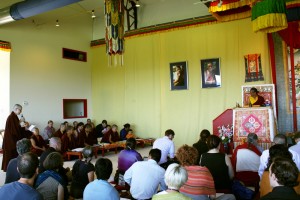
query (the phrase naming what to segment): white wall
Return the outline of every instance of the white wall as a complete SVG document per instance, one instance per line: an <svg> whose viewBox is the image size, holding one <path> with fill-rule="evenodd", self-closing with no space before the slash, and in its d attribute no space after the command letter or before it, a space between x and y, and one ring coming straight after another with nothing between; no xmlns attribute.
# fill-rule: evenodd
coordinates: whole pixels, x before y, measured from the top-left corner
<svg viewBox="0 0 300 200"><path fill-rule="evenodd" d="M10 75L10 110L15 103L23 104L24 100L28 102L28 105L23 106L23 114L26 120L42 129L46 126L48 120L52 119L56 128L58 127L60 122L65 121L63 118L63 99L88 99L88 114L92 116L91 107L91 83L90 50L90 42L92 38L92 22L89 16L84 17L80 16L63 22L60 27L55 27L53 22L38 26L30 22L30 19L19 21L4 25L0 27L0 40L10 41L12 45ZM87 62L82 62L64 59L62 59L62 49L63 47L87 52ZM85 119L75 119L78 121L85 121ZM71 122L74 120L66 120Z"/></svg>
<svg viewBox="0 0 300 200"><path fill-rule="evenodd" d="M0 129L4 129L5 127L6 118L9 114L10 111L9 106L9 87L10 79L9 81L10 61L10 52L0 50ZM1 148L1 143L0 146Z"/></svg>

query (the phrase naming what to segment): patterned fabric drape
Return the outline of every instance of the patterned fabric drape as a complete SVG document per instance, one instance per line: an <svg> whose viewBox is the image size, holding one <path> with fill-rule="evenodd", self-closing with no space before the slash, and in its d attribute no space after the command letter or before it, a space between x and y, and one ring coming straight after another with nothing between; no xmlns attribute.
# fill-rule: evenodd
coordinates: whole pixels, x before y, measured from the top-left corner
<svg viewBox="0 0 300 200"><path fill-rule="evenodd" d="M2 41L0 39L0 50L5 51L9 51L10 53L11 50L11 46L10 42Z"/></svg>
<svg viewBox="0 0 300 200"><path fill-rule="evenodd" d="M124 0L105 0L105 21L106 25L105 30L106 51L109 56L123 55L124 51ZM111 56L109 60L111 63ZM123 63L123 61L121 61L121 66ZM116 62L116 57L115 59L115 64Z"/></svg>
<svg viewBox="0 0 300 200"><path fill-rule="evenodd" d="M255 32L259 32L269 33L276 32L283 29L287 28L288 24L287 25L286 8L285 0L264 0L256 3L252 8L252 21L253 31Z"/></svg>
<svg viewBox="0 0 300 200"><path fill-rule="evenodd" d="M265 79L264 78L262 71L261 60L261 55L259 54L250 54L244 56L245 66L245 82L261 81Z"/></svg>

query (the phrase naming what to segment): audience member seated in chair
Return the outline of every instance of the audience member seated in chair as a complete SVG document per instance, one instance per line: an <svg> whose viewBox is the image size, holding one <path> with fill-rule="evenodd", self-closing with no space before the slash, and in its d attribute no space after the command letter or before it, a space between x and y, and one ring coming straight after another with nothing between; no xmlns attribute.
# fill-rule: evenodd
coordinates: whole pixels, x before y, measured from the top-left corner
<svg viewBox="0 0 300 200"><path fill-rule="evenodd" d="M46 142L44 140L39 134L39 129L35 127L35 129L34 127L32 131L33 133L33 134L30 139L32 146L32 147L31 151L39 156L46 150L47 146Z"/></svg>
<svg viewBox="0 0 300 200"><path fill-rule="evenodd" d="M53 152L48 155L43 164L46 170L43 173L39 174L35 183L35 188L43 195L44 199L55 200L59 200L68 199L68 193L67 184L64 179L59 175L58 171L63 165L63 159L61 154L57 152Z"/></svg>
<svg viewBox="0 0 300 200"><path fill-rule="evenodd" d="M61 122L60 127L53 135L53 137L57 137L62 138L62 137L66 131L66 127L67 128L63 122L62 124Z"/></svg>
<svg viewBox="0 0 300 200"><path fill-rule="evenodd" d="M296 152L300 157L300 132L296 132L298 133L295 133L294 137L296 144L290 147L289 149Z"/></svg>
<svg viewBox="0 0 300 200"><path fill-rule="evenodd" d="M135 163L125 172L124 179L130 186L130 193L134 199L151 199L153 195L157 192L159 185L161 190L165 190L168 188L165 184L164 178L165 170L157 164L161 157L161 151L158 149L151 149L149 153L148 161L140 161Z"/></svg>
<svg viewBox="0 0 300 200"><path fill-rule="evenodd" d="M136 144L136 140L133 138L129 138L131 139L127 139L125 149L120 152L118 156L118 169L115 176L115 182L118 183L119 177L119 175L123 176L126 171L136 162L138 161L142 161L143 159L139 153L135 150Z"/></svg>
<svg viewBox="0 0 300 200"><path fill-rule="evenodd" d="M269 159L269 150L264 150L260 158L260 164L258 173L260 177L260 179L263 173L267 167L267 166ZM277 134L274 138L273 140L274 144L281 144L286 146L287 148L287 139L285 135L281 134ZM292 155L292 158L299 170L300 172L300 156L294 151L290 149L289 150Z"/></svg>
<svg viewBox="0 0 300 200"><path fill-rule="evenodd" d="M88 146L83 149L82 153L84 160L85 161L79 160L77 160L74 164L72 170L72 181L70 191L71 196L77 199L78 198L83 198L83 193L85 188L87 184L93 181L94 181L94 174L95 168L93 164L91 162L93 154L92 146Z"/></svg>
<svg viewBox="0 0 300 200"><path fill-rule="evenodd" d="M95 144L97 144L97 138L95 134L95 131L94 133L90 124L86 124L83 131L82 132L79 136L79 140L78 145L79 147L92 146Z"/></svg>
<svg viewBox="0 0 300 200"><path fill-rule="evenodd" d="M176 199L181 200L188 200L192 199L184 195L179 192L179 188L187 181L188 177L187 171L177 163L172 163L174 164L169 165L164 175L166 184L169 187L164 191L157 193L159 194L154 195L152 199L155 200L161 200L159 199L165 200L163 199L170 200Z"/></svg>
<svg viewBox="0 0 300 200"><path fill-rule="evenodd" d="M31 141L28 139L24 138L18 141L17 141L16 145L17 151L19 155L17 158L12 159L8 164L7 170L6 173L5 184L10 183L16 181L18 181L20 178L20 174L18 173L17 166L17 161L18 157L22 156L24 154L31 151Z"/></svg>
<svg viewBox="0 0 300 200"><path fill-rule="evenodd" d="M169 164L173 163L173 162L175 155L175 146L173 141L175 134L173 130L169 129L165 131L165 136L156 140L155 141L153 144L153 149L155 149L156 148L161 150L161 158L159 162L160 165L165 169L167 168Z"/></svg>
<svg viewBox="0 0 300 200"><path fill-rule="evenodd" d="M260 195L261 197L272 191L271 184L270 186L269 179L269 168L272 163L276 158L281 157L292 160L292 154L291 154L286 146L278 144L276 144L269 149L269 153L270 155L266 170L263 174L261 179L260 186ZM294 187L295 191L299 194L300 194L300 185ZM300 179L300 174L299 176L299 181Z"/></svg>
<svg viewBox="0 0 300 200"><path fill-rule="evenodd" d="M293 161L291 159L287 158L278 157L273 161L269 169L269 182L272 188L273 188L272 192L269 193L261 198L261 200L299 200L300 196L296 193L293 187L299 184L297 181L299 175L299 171L297 167Z"/></svg>
<svg viewBox="0 0 300 200"><path fill-rule="evenodd" d="M220 143L221 141L219 137L214 135L210 135L208 138L208 143L209 151L206 153L202 154L201 158L200 159L200 165L208 168L212 175L214 180L216 190L220 193L231 193L231 183L234 176L234 173L232 165L230 159L227 154L221 153L219 151L220 147Z"/></svg>
<svg viewBox="0 0 300 200"><path fill-rule="evenodd" d="M118 193L116 189L108 182L106 181L109 179L113 169L112 163L109 159L105 158L102 158L98 159L95 165L95 168L97 179L90 183L86 186L84 191L83 198L85 200L97 200L101 199L110 200L119 200L120 198Z"/></svg>
<svg viewBox="0 0 300 200"><path fill-rule="evenodd" d="M39 162L37 155L30 152L28 152L18 157L17 165L18 171L20 175L20 179L17 181L7 184L6 184L0 188L0 199L6 200L23 200L21 199L28 200L26 199L42 200L44 199L42 195L37 191L33 188L33 185L38 172L38 168Z"/></svg>
<svg viewBox="0 0 300 200"><path fill-rule="evenodd" d="M64 155L67 151L71 151L72 149L76 148L75 140L73 136L73 132L74 130L72 126L68 126L66 130L66 133L62 136L61 141L61 151L65 158L65 155Z"/></svg>
<svg viewBox="0 0 300 200"><path fill-rule="evenodd" d="M249 133L247 137L247 142L236 147L232 156L232 160L233 166L235 170L235 178L240 181L241 181L247 186L252 186L256 187L257 190L260 179L258 172L260 161L261 151L258 147L257 141L258 139L257 135L254 133Z"/></svg>
<svg viewBox="0 0 300 200"><path fill-rule="evenodd" d="M125 123L127 124L124 124L124 128L120 131L120 139L121 141L126 140L127 137L126 137L130 128L130 124L129 123Z"/></svg>
<svg viewBox="0 0 300 200"><path fill-rule="evenodd" d="M193 143L193 147L197 149L198 153L198 155L197 162L195 163L199 164L201 155L204 153L208 152L207 139L210 135L210 132L208 130L204 129L203 129L200 134L200 138L198 142L194 144Z"/></svg>
<svg viewBox="0 0 300 200"><path fill-rule="evenodd" d="M45 151L44 151L40 157L39 172L39 173L43 173L46 170L43 164L48 155L53 152L60 152L61 150L61 139L57 137L52 137L49 141L49 148ZM63 178L66 183L68 182L68 178L67 174L70 170L69 167L65 168L64 167L60 167L58 170L58 172L62 178Z"/></svg>
<svg viewBox="0 0 300 200"><path fill-rule="evenodd" d="M195 200L205 200L216 199L216 192L213 178L209 170L205 167L197 165L196 162L198 153L196 149L187 145L184 145L177 150L176 156L181 164L186 170L188 174L188 179L186 183L180 188L180 192L185 195ZM234 195L230 194L224 194L217 198L219 200L235 200Z"/></svg>

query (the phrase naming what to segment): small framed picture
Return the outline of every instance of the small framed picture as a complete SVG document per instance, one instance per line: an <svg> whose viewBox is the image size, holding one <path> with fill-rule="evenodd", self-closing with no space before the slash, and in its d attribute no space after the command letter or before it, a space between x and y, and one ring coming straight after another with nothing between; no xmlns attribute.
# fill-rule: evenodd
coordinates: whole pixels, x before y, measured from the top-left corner
<svg viewBox="0 0 300 200"><path fill-rule="evenodd" d="M170 63L170 82L171 90L184 90L188 89L188 75L187 62L185 61L182 62Z"/></svg>
<svg viewBox="0 0 300 200"><path fill-rule="evenodd" d="M221 87L221 79L220 62L220 58L213 58L211 59L202 59L201 62L200 60L201 68L202 88L208 88Z"/></svg>

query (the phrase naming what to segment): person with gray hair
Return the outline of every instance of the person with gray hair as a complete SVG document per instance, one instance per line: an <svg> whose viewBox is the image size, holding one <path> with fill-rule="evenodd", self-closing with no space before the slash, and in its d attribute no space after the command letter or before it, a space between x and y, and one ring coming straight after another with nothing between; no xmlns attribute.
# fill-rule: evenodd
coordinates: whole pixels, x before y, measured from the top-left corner
<svg viewBox="0 0 300 200"><path fill-rule="evenodd" d="M269 150L264 150L260 158L260 164L258 173L261 178L263 173L264 172L268 165L269 159ZM287 148L287 139L285 135L283 134L278 134L274 137L273 142L273 144L281 144L286 146ZM292 158L294 162L298 168L299 172L300 170L300 157L296 152L291 149L289 149L289 151L292 155Z"/></svg>
<svg viewBox="0 0 300 200"><path fill-rule="evenodd" d="M15 104L11 113L8 117L6 122L4 135L3 142L3 153L2 166L2 170L5 172L7 168L8 164L10 160L17 157L18 155L16 148L16 144L19 139L25 138L25 129L21 127L18 115L20 115L22 111L22 106L18 104Z"/></svg>
<svg viewBox="0 0 300 200"><path fill-rule="evenodd" d="M10 183L16 181L20 179L20 176L17 169L17 158L13 158L15 159L10 160L9 164L8 164L6 173L5 184ZM20 140L18 140L16 145L17 151L19 156L18 157L28 152L30 152L31 148L31 143L29 139L24 138Z"/></svg>
<svg viewBox="0 0 300 200"><path fill-rule="evenodd" d="M185 168L176 163L174 163L169 165L166 171L164 176L165 178L165 182L168 187L168 189L164 191L160 192L152 197L153 200L166 199L170 199L170 200L174 199L183 200L187 200L192 199L184 195L179 192L179 189L184 185L188 178L188 174Z"/></svg>

